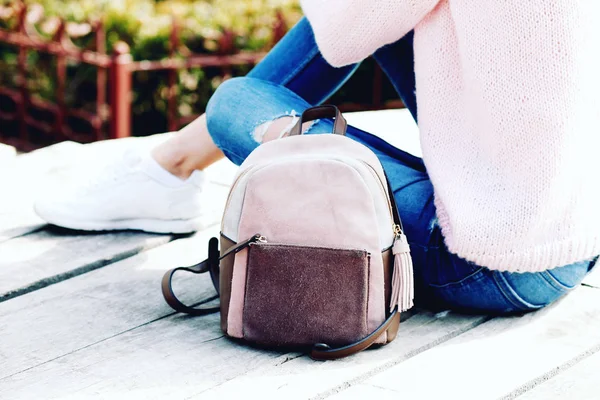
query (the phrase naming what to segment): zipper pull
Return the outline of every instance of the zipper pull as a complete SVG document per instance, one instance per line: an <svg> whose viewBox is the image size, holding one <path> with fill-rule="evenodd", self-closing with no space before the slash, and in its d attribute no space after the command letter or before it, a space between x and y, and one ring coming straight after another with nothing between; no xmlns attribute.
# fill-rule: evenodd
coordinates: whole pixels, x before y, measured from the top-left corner
<svg viewBox="0 0 600 400"><path fill-rule="evenodd" d="M402 229L400 225L398 224L393 224L393 232L396 240L399 239L400 235L402 235Z"/></svg>
<svg viewBox="0 0 600 400"><path fill-rule="evenodd" d="M260 234L256 234L248 239L234 246L227 250L227 252L218 259L221 260L229 255L237 253L247 247L257 242L263 243L267 243L267 239Z"/></svg>
<svg viewBox="0 0 600 400"><path fill-rule="evenodd" d="M405 311L409 309L413 306L414 292L414 288L413 265L410 253L410 248L406 237L399 225L395 224L394 229L395 238L392 249L394 256L394 264L392 280L392 292L390 302L390 313L397 306L399 312Z"/></svg>

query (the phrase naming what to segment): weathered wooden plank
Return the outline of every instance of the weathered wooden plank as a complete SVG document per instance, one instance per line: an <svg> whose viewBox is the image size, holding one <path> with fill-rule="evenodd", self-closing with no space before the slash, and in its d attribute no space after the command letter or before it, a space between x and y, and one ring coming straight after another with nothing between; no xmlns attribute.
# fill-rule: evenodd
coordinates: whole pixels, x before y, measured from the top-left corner
<svg viewBox="0 0 600 400"><path fill-rule="evenodd" d="M463 333L484 322L487 318L444 313L437 315L422 311L401 324L401 328L395 341L379 349L367 351L345 359L326 362L314 362L305 356L293 359L281 365L271 365L250 372L198 395L198 399L213 399L233 398L241 387L247 397L252 398L264 397L269 398L302 399L325 397L352 385L356 381L385 370L435 346Z"/></svg>
<svg viewBox="0 0 600 400"><path fill-rule="evenodd" d="M70 231L54 227L47 227L42 230L0 244L0 302L84 273L122 259L126 258L150 248L163 244L171 240L171 236L129 232L105 233L96 234Z"/></svg>
<svg viewBox="0 0 600 400"><path fill-rule="evenodd" d="M347 399L351 400L358 399L396 400L404 398L403 394L397 391L365 384L357 384L343 391L327 397L328 400L342 400Z"/></svg>
<svg viewBox="0 0 600 400"><path fill-rule="evenodd" d="M506 399L518 398L524 400L572 399L583 400L597 400L600 396L600 384L598 378L598 373L600 370L600 353L598 352L589 355L583 354L583 359L572 366L565 364L565 369L555 376L544 376L538 381L532 382L529 386L540 385L527 392L528 386L523 387L521 391L515 393Z"/></svg>
<svg viewBox="0 0 600 400"><path fill-rule="evenodd" d="M0 397L10 399L55 398L88 398L97 397L109 399L181 399L233 378L242 372L251 370L265 363L284 363L287 357L275 352L260 351L247 347L241 347L223 338L219 330L218 314L202 318L169 317L124 333L118 336L36 367L32 369L0 380Z"/></svg>
<svg viewBox="0 0 600 400"><path fill-rule="evenodd" d="M5 377L31 368L90 345L104 340L170 314L172 310L165 304L160 291L160 279L165 270L176 266L193 264L206 255L206 244L211 234L216 233L214 228L189 238L180 239L97 270L13 299L0 303L0 377ZM197 277L188 275L176 281L175 291L188 300L205 298L215 291L207 276ZM189 319L179 318L183 322Z"/></svg>
<svg viewBox="0 0 600 400"><path fill-rule="evenodd" d="M306 394L344 382L358 374L377 371L438 343L473 327L475 318L456 316L443 320L427 315L413 317L406 322L396 346L367 352L341 362L317 363L295 353L286 354L242 346L223 337L219 329L218 315L202 318L191 318L172 316L148 324L15 375L0 380L0 396L14 399L33 397L45 392L48 397L62 397L72 393L85 397L101 394L105 397L184 398L219 399L230 398L241 390L251 399L259 394L266 399L284 393L291 398L307 398ZM310 386L278 391L274 390L280 375L293 384L301 384ZM303 379L295 379L294 374L300 374Z"/></svg>
<svg viewBox="0 0 600 400"><path fill-rule="evenodd" d="M434 348L366 380L361 383L401 392L404 397L413 399L454 398L468 399L497 398L507 395L524 384L552 371L575 357L596 347L600 342L598 335L600 328L600 293L597 289L581 287L554 306L540 312L518 317L494 319L440 346Z"/></svg>

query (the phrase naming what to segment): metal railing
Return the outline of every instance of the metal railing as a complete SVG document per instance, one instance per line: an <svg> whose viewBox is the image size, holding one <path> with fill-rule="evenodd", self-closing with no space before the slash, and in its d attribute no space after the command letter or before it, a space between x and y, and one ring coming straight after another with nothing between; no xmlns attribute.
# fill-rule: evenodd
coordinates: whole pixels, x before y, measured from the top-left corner
<svg viewBox="0 0 600 400"><path fill-rule="evenodd" d="M0 87L0 98L8 99L15 105L12 110L0 108L0 140L25 151L40 146L32 140L30 133L31 128L40 132L51 141L73 140L83 142L130 136L132 123L131 101L132 97L132 74L142 71L166 71L168 84L166 117L168 130L172 131L191 121L195 116L182 118L178 115L177 76L179 70L195 68L217 68L225 79L231 76L232 67L243 65L255 65L265 53L235 52L232 33L225 31L219 41L219 54L209 55L192 54L190 50L181 43L181 27L174 21L170 37L169 58L153 61L134 61L125 42L116 43L111 54L106 53L106 32L101 20L90 23L93 44L87 48L81 48L74 44L66 29L67 23L62 19L52 38L43 37L27 19L28 9L24 3L19 2L16 26L12 30L0 29L0 42L17 48L17 70L13 87ZM66 104L67 64L70 60L96 68L96 94L94 110L74 109ZM30 90L28 83L28 70L36 66L28 65L27 56L29 52L40 52L56 58L55 71L56 87L54 101L45 100ZM346 110L377 109L391 106L382 102L382 72L376 67L373 79L372 103L368 104L345 104L342 108ZM273 44L283 36L287 29L282 14L277 11L273 31ZM92 128L83 133L73 128L73 120L83 121ZM45 112L46 118L38 118L32 110ZM11 122L14 130L9 135L4 128Z"/></svg>

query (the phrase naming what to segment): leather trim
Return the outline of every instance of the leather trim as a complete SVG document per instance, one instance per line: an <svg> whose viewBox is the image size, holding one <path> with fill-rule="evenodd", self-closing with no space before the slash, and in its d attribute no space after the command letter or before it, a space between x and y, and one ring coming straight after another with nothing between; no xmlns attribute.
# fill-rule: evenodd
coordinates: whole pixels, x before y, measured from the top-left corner
<svg viewBox="0 0 600 400"><path fill-rule="evenodd" d="M302 135L302 123L311 121L322 118L334 118L334 133L342 136L346 134L347 122L338 108L332 105L322 105L309 108L304 111L301 117L293 128L289 131L289 136Z"/></svg>
<svg viewBox="0 0 600 400"><path fill-rule="evenodd" d="M385 304L386 302L385 310L385 314L386 318L390 315L389 306L391 294L391 285L393 270L393 261L392 249L390 248L382 252L383 265L384 271L384 284Z"/></svg>
<svg viewBox="0 0 600 400"><path fill-rule="evenodd" d="M400 313L398 313L397 312L398 316L397 320L393 321L390 325L386 332L387 332L387 339L386 337L387 343L388 343L392 342L396 337L399 330L400 324Z"/></svg>
<svg viewBox="0 0 600 400"><path fill-rule="evenodd" d="M388 329L393 325L399 324L400 314L395 307L392 315L391 315L373 332L362 340L346 346L332 349L329 345L321 343L315 344L310 354L310 357L315 360L333 360L349 356L355 354L368 348L375 343L378 337L387 332Z"/></svg>
<svg viewBox="0 0 600 400"><path fill-rule="evenodd" d="M393 268L394 258L391 247L390 248L382 252L383 263L384 269L384 280L385 300L385 304L386 318L390 316L389 308L391 292L391 284L393 272ZM394 340L397 335L399 329L400 319L392 321L388 328L386 332L386 343L389 343Z"/></svg>
<svg viewBox="0 0 600 400"><path fill-rule="evenodd" d="M220 299L221 327L223 332L227 333L227 325L229 306L231 294L231 285L233 273L233 268L235 257L232 255L226 257L220 261L220 279L219 283L220 291ZM231 248L237 244L221 234L220 237L220 254L222 256Z"/></svg>

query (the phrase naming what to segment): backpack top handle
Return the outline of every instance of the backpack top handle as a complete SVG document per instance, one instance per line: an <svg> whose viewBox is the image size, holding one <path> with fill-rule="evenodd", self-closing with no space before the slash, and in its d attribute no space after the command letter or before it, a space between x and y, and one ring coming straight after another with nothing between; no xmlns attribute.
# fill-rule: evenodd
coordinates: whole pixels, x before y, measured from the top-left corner
<svg viewBox="0 0 600 400"><path fill-rule="evenodd" d="M322 105L309 108L303 112L301 117L296 124L290 131L289 136L302 135L302 123L312 121L322 118L334 118L334 134L345 135L347 127L347 122L337 107L333 105Z"/></svg>

